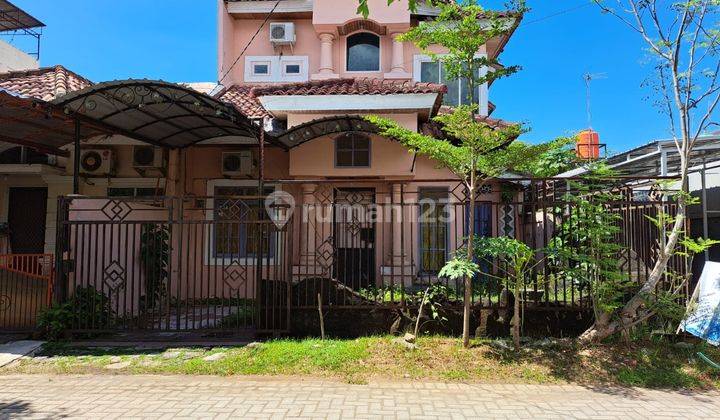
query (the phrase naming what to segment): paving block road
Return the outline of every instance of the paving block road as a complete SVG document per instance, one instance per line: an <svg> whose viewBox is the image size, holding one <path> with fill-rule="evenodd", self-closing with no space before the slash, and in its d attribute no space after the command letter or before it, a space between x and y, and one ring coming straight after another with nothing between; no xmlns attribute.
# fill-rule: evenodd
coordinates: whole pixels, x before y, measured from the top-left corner
<svg viewBox="0 0 720 420"><path fill-rule="evenodd" d="M89 419L140 418L157 419L168 418L319 419L437 419L492 418L560 419L573 418L602 419L693 419L720 418L720 393L647 390L622 388L589 388L577 386L511 385L483 385L419 382L372 382L367 385L354 385L319 379L236 377L99 375L77 376L13 375L0 377L0 418L85 418Z"/></svg>

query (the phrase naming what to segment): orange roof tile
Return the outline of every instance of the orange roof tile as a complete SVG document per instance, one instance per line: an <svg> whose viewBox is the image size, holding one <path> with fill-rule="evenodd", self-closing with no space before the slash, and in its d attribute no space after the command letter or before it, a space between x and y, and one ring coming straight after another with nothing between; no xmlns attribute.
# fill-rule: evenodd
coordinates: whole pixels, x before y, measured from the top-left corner
<svg viewBox="0 0 720 420"><path fill-rule="evenodd" d="M0 88L12 93L41 100L49 101L61 96L69 92L82 89L93 84L92 82L76 73L71 71L60 65L32 70L16 71L5 73L0 73Z"/></svg>

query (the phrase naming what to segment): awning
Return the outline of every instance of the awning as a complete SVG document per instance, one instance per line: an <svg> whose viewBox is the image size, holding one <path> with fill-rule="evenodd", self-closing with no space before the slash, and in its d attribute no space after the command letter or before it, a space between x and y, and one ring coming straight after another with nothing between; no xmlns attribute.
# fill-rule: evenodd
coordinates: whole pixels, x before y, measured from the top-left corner
<svg viewBox="0 0 720 420"><path fill-rule="evenodd" d="M258 138L261 127L254 124L232 106L207 95L177 84L161 81L131 79L100 83L81 90L70 93L51 102L67 115L80 120L84 124L88 124L158 146L172 148L183 148L208 140L222 138Z"/></svg>
<svg viewBox="0 0 720 420"><path fill-rule="evenodd" d="M44 27L44 24L18 7L6 0L0 0L0 32L5 31L10 31L22 29L28 29L40 27Z"/></svg>
<svg viewBox="0 0 720 420"><path fill-rule="evenodd" d="M16 95L0 89L0 141L34 148L44 153L66 156L70 153L59 148L73 142L75 131L74 121L71 117L54 111L50 105L43 101ZM81 138L87 138L110 133L94 126L86 125L81 127Z"/></svg>
<svg viewBox="0 0 720 420"><path fill-rule="evenodd" d="M377 127L360 116L335 116L317 119L305 123L294 127L283 133L277 137L278 141L288 148L292 148L298 146L307 141L326 135L349 132L377 133Z"/></svg>
<svg viewBox="0 0 720 420"><path fill-rule="evenodd" d="M674 176L678 174L680 166L680 156L673 140L661 140L649 143L607 158L605 162L608 166L624 176L629 177L649 178L654 177ZM698 138L689 157L688 167L692 171L702 165L720 161L720 135L706 135ZM587 167L583 166L557 176L563 178L581 176L587 172Z"/></svg>

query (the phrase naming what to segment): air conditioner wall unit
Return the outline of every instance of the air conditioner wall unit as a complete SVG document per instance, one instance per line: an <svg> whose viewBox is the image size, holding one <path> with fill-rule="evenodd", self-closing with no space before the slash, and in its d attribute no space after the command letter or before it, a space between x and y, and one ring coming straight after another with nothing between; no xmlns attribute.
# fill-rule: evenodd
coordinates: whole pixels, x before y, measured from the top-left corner
<svg viewBox="0 0 720 420"><path fill-rule="evenodd" d="M224 176L241 176L245 177L254 175L256 171L256 165L252 150L242 150L244 151L230 152L222 152L222 172Z"/></svg>
<svg viewBox="0 0 720 420"><path fill-rule="evenodd" d="M274 23L270 23L270 40L272 44L277 45L290 45L295 43L296 37L294 23L290 22L278 22Z"/></svg>
<svg viewBox="0 0 720 420"><path fill-rule="evenodd" d="M133 167L136 169L160 169L164 168L165 164L163 149L159 147L143 145L133 146Z"/></svg>
<svg viewBox="0 0 720 420"><path fill-rule="evenodd" d="M103 176L112 174L114 167L114 154L112 150L108 149L84 149L80 151L80 173L87 175Z"/></svg>

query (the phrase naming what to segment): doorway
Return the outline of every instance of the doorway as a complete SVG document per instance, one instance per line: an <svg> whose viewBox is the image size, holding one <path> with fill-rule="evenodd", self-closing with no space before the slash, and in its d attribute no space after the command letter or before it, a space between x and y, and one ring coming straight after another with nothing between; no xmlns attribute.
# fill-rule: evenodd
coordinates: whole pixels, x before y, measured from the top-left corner
<svg viewBox="0 0 720 420"><path fill-rule="evenodd" d="M10 250L12 254L44 254L45 240L46 218L48 192L46 187L34 188L18 188L12 187L9 191L8 224L9 228Z"/></svg>
<svg viewBox="0 0 720 420"><path fill-rule="evenodd" d="M347 188L336 190L335 201L334 233L337 255L335 274L338 281L353 289L357 290L370 287L375 285L375 224L373 218L375 198L375 189L369 188Z"/></svg>

